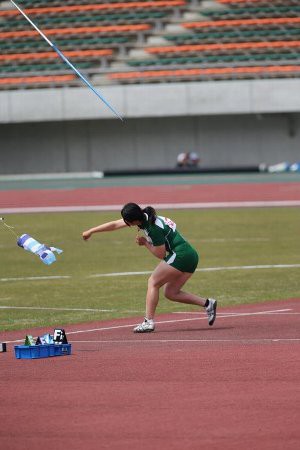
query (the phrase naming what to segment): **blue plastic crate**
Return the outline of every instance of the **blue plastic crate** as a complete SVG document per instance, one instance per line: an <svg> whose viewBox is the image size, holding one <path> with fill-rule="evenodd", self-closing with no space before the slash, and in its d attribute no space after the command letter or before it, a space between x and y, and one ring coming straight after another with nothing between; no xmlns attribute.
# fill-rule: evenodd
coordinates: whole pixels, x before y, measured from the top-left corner
<svg viewBox="0 0 300 450"><path fill-rule="evenodd" d="M34 359L51 357L58 356L71 355L71 344L45 344L43 345L34 345L30 346L22 345L15 346L15 355L17 359Z"/></svg>

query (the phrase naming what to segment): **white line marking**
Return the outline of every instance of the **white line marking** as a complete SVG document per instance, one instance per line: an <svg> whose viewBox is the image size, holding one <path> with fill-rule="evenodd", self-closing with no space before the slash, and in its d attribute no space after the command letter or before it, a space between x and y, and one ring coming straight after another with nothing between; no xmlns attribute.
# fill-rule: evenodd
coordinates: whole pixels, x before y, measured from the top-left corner
<svg viewBox="0 0 300 450"><path fill-rule="evenodd" d="M151 271L141 271L137 272L124 272L106 273L89 275L88 278L92 278L107 277L124 276L128 276L143 275L150 274L153 272Z"/></svg>
<svg viewBox="0 0 300 450"><path fill-rule="evenodd" d="M64 308L46 307L42 307L22 306L0 306L0 309L11 309L32 310L43 310L64 311L73 311L94 312L115 312L118 310L112 309L94 309L86 308L88 309L76 308Z"/></svg>
<svg viewBox="0 0 300 450"><path fill-rule="evenodd" d="M300 206L300 200L276 200L272 201L243 201L221 202L206 202L184 203L158 203L152 202L153 206L158 209L202 209L225 208L240 208L263 207L285 207L292 206L290 207ZM32 207L10 208L4 208L0 210L0 214L21 213L57 212L93 211L120 211L124 205L81 205L79 206L46 206Z"/></svg>
<svg viewBox="0 0 300 450"><path fill-rule="evenodd" d="M245 315L264 314L275 314L290 311L292 311L292 309L282 309L280 310L269 311L265 311L250 313L237 313L231 312L225 313L227 312L222 313L222 316L226 317L226 316L230 317L238 315L239 316ZM183 312L179 311L177 312L173 312L173 314L199 314L199 312L192 311L190 312ZM201 313L204 314L206 313Z"/></svg>
<svg viewBox="0 0 300 450"><path fill-rule="evenodd" d="M107 331L126 328L132 328L137 325L135 323L133 324L119 325L107 327L103 327L84 330L79 330L67 332L67 335L90 333L93 332ZM233 315L228 315L228 313L225 315L219 314L216 319L227 318L232 318L246 316L251 316L268 314L278 312L287 311L291 311L291 309L287 309L285 310L273 310L261 311L249 313L233 313ZM195 317L191 318L179 319L174 320L156 321L156 324L166 324L184 322L188 322L198 320L203 320L208 319L205 317ZM23 342L25 339L20 340L8 341L5 342L10 343Z"/></svg>
<svg viewBox="0 0 300 450"><path fill-rule="evenodd" d="M300 268L300 264L279 264L275 265L259 265L239 266L218 267L196 269L196 271L202 272L213 271L234 270L248 270L263 269L267 269L288 268Z"/></svg>
<svg viewBox="0 0 300 450"><path fill-rule="evenodd" d="M241 270L248 270L271 269L281 269L296 268L300 268L300 264L279 264L277 265L262 265L240 266L232 266L216 267L204 268L196 269L196 272L206 272L223 271L230 270L228 271ZM20 277L4 278L0 278L0 282L21 281L34 281L54 279L70 279L74 277L68 275L62 276L52 276ZM149 275L153 271L138 271L136 272L122 272L104 273L88 275L86 278L116 277L121 276Z"/></svg>
<svg viewBox="0 0 300 450"><path fill-rule="evenodd" d="M270 241L270 238L213 238L201 239L201 237L198 241L201 243L213 243L232 242L250 242L248 241L255 242L266 242Z"/></svg>
<svg viewBox="0 0 300 450"><path fill-rule="evenodd" d="M277 269L296 268L300 268L300 264L280 264L276 265L261 265L239 266L232 266L216 267L204 268L196 269L196 272L207 272L232 270L247 270L270 269ZM147 275L152 273L152 271L140 271L136 272L122 272L104 273L89 275L88 278L112 277L117 276L128 276L143 275Z"/></svg>
<svg viewBox="0 0 300 450"><path fill-rule="evenodd" d="M70 332L68 332L68 335L73 334L87 333L97 331L107 331L116 329L133 327L137 324L132 324L128 325L124 325L108 327L98 328L87 330L81 330ZM283 310L274 310L272 311L262 311L250 313L237 313L234 315L229 316L227 315L217 315L217 319L223 318L234 317L249 316L256 315L260 315L272 313L277 312ZM198 320L207 320L207 317L197 317L195 318L189 318L172 320L156 321L156 324L166 324L182 322L186 322Z"/></svg>
<svg viewBox="0 0 300 450"><path fill-rule="evenodd" d="M21 277L5 278L1 278L0 280L1 282L18 281L29 281L27 280L34 281L42 280L55 279L69 279L73 277L69 276L37 276L35 277Z"/></svg>
<svg viewBox="0 0 300 450"><path fill-rule="evenodd" d="M112 312L133 313L137 313L142 314L142 310L127 310L107 309L79 308L66 308L48 307L44 307L24 306L0 305L0 311L1 309L6 310L6 309L27 310L39 310L44 311L42 310L49 311L47 310L58 311L72 311L91 312Z"/></svg>
<svg viewBox="0 0 300 450"><path fill-rule="evenodd" d="M292 342L290 341L300 342L300 338L261 338L255 339L249 338L243 338L239 339L145 339L117 340L90 340L86 341L76 340L68 341L71 343L97 343L101 344L112 343L120 344L145 343L149 344L158 343L191 343L195 342L204 343L215 343L213 342L222 343L230 342L241 343L248 343L271 342L276 342L285 341Z"/></svg>

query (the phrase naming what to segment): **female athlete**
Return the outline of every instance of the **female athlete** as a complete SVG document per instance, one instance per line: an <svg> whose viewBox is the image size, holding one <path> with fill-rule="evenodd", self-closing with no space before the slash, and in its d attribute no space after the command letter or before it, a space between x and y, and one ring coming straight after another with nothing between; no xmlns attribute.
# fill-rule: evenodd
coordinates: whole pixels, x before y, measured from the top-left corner
<svg viewBox="0 0 300 450"><path fill-rule="evenodd" d="M198 262L198 255L195 249L182 237L178 231L175 223L171 220L165 217L157 215L155 209L150 206L143 209L138 205L134 203L127 203L121 210L122 219L117 220L105 223L94 228L84 231L82 235L84 240L88 240L93 233L118 230L127 226L136 226L144 232L145 236L141 236L137 235L136 242L139 246L144 246L156 257L161 260L151 275L148 281L148 287L146 297L146 313L144 321L132 330L137 333L152 332L155 328L154 316L159 299L159 289L164 285L164 294L166 298L173 301L205 307L208 317L208 322L211 327L216 319L217 300L209 298L205 299L193 294L181 290L184 285L196 269Z"/></svg>

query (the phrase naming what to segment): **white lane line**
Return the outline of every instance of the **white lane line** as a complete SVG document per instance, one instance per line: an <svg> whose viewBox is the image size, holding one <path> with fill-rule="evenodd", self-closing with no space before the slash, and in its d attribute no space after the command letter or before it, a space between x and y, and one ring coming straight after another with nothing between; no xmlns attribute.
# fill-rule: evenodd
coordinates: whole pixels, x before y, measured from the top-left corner
<svg viewBox="0 0 300 450"><path fill-rule="evenodd" d="M279 269L300 268L300 264L279 264L275 265L260 265L238 266L229 266L213 267L196 269L196 272L206 272L223 271L246 270L273 269ZM34 281L54 279L69 279L74 278L70 275L58 275L56 276L39 276L3 278L0 278L0 282L21 281ZM86 278L90 279L91 278L114 277L125 276L148 275L152 273L152 271L135 271L130 272L120 272L104 273L88 275Z"/></svg>
<svg viewBox="0 0 300 450"><path fill-rule="evenodd" d="M70 308L48 307L44 307L26 306L0 305L0 310L12 310L10 309L17 310L37 310L46 311L50 310L55 311L70 311L91 312L113 312L132 313L136 313L141 314L144 312L140 310L127 310L109 309L105 309L83 308Z"/></svg>
<svg viewBox="0 0 300 450"><path fill-rule="evenodd" d="M98 331L106 331L124 328L128 328L133 327L137 324L132 324L128 325L123 325L107 327L103 327L85 330L79 330L71 332L68 332L68 335L73 334L77 334L93 332ZM164 320L154 322L157 324L170 324L182 322L186 322L198 320L207 320L207 317L192 317L194 318L189 318L170 320ZM258 315L267 314L274 311L259 311L261 312L245 313L237 313L234 315L229 316L227 315L217 315L217 319L223 318L234 317L238 317L246 315Z"/></svg>
<svg viewBox="0 0 300 450"><path fill-rule="evenodd" d="M67 336L75 334L81 334L95 332L107 331L127 328L131 328L135 326L137 322L129 324L95 328L83 330L69 331L67 332ZM245 316L252 316L268 314L280 311L280 312L283 310L270 310L268 311L261 311L249 313L237 313L233 315L227 315L229 314L223 315L221 314L217 315L217 319L226 318L233 318ZM191 318L177 319L170 320L166 320L156 321L156 324L170 324L184 322L189 322L197 320L207 320L207 317L195 317ZM19 340L7 341L5 342L10 343L22 342L25 340L23 339Z"/></svg>
<svg viewBox="0 0 300 450"><path fill-rule="evenodd" d="M118 311L114 309L99 309L85 308L87 309L79 308L63 308L47 307L43 307L23 306L1 306L0 304L0 309L4 309L31 310L42 310L63 311L72 311L93 312L114 312Z"/></svg>
<svg viewBox="0 0 300 450"><path fill-rule="evenodd" d="M18 281L28 281L26 280L35 281L41 280L56 279L69 279L73 277L69 276L39 276L33 277L33 276L31 277L21 277L5 278L1 278L0 280L1 282Z"/></svg>
<svg viewBox="0 0 300 450"><path fill-rule="evenodd" d="M270 238L259 238L252 237L254 238L210 238L204 239L200 238L199 240L196 240L201 243L221 243L226 242L224 243L231 242L250 242L248 241L255 242L266 242L270 241ZM191 239L188 241L192 241ZM195 239L194 242L196 241Z"/></svg>
<svg viewBox="0 0 300 450"><path fill-rule="evenodd" d="M150 274L153 272L151 271L140 271L136 272L123 272L105 273L89 275L88 278L92 278L107 277L126 276L145 275Z"/></svg>
<svg viewBox="0 0 300 450"><path fill-rule="evenodd" d="M208 272L221 271L247 270L268 269L281 269L296 268L300 268L300 264L278 264L276 265L258 265L236 266L227 266L213 267L196 269L196 272ZM90 275L87 277L89 278L112 277L121 276L147 275L152 273L152 271L139 271L137 272L124 272L102 273Z"/></svg>
<svg viewBox="0 0 300 450"><path fill-rule="evenodd" d="M282 341L293 342L300 342L300 338L259 338L255 339L249 338L242 338L240 339L142 339L120 340L73 340L68 342L73 343L85 343L89 344L94 343L102 344L111 343L120 344L145 343L149 344L158 343L191 343L195 342L204 343L215 343L213 342L222 343L249 343L272 342L278 342Z"/></svg>
<svg viewBox="0 0 300 450"><path fill-rule="evenodd" d="M222 311L222 316L225 317L230 317L239 316L237 317L243 316L261 314L274 314L281 313L289 311L292 311L292 309L280 309L282 310L267 311L255 312L245 313L225 312L223 313ZM173 312L173 314L199 314L199 312L182 312L178 311L180 312ZM201 313L204 314L206 313Z"/></svg>
<svg viewBox="0 0 300 450"><path fill-rule="evenodd" d="M216 267L208 268L196 269L196 271L202 272L213 271L234 270L246 270L265 269L269 269L296 268L300 268L300 264L279 264L275 265L258 265L238 266Z"/></svg>
<svg viewBox="0 0 300 450"><path fill-rule="evenodd" d="M300 206L300 200L274 200L270 201L243 201L221 202L205 202L183 203L158 203L152 202L151 204L157 209L202 209L225 208L236 208L269 207L291 207ZM29 207L1 208L0 214L21 213L56 212L94 211L120 211L124 205L77 205L75 206L49 206Z"/></svg>

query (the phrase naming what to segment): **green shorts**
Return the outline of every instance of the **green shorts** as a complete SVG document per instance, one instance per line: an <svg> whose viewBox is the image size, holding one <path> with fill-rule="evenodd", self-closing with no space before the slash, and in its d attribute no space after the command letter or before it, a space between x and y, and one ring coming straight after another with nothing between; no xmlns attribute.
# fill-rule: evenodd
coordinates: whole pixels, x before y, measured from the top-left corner
<svg viewBox="0 0 300 450"><path fill-rule="evenodd" d="M167 255L164 259L166 263L180 271L183 272L193 273L196 269L198 264L199 258L198 254L192 246L187 243L180 245L171 253Z"/></svg>

